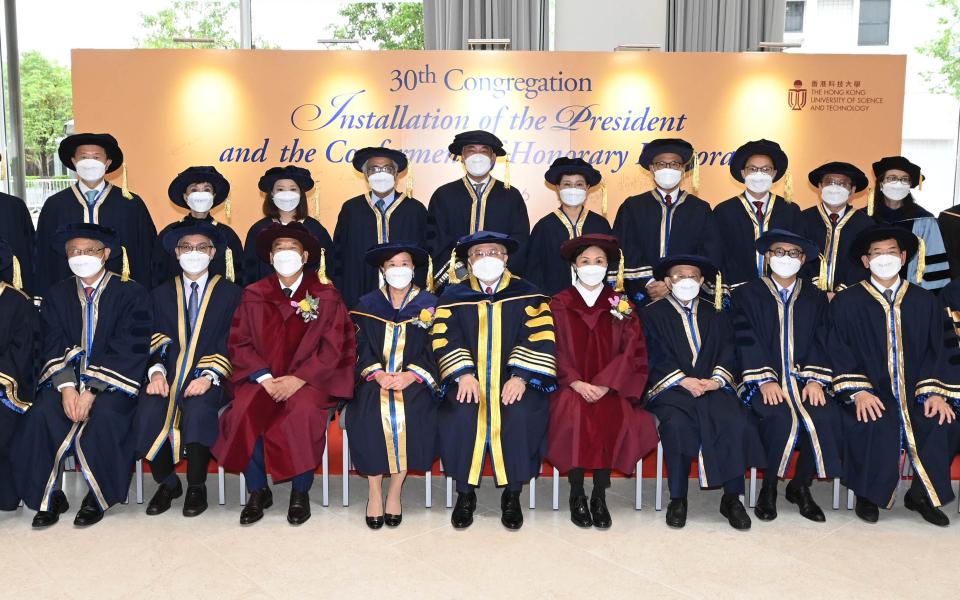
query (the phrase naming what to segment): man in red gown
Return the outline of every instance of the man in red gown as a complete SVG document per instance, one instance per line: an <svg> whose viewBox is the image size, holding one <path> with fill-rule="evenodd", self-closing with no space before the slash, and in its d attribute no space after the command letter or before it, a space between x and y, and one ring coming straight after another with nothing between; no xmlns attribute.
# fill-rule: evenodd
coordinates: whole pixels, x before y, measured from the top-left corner
<svg viewBox="0 0 960 600"><path fill-rule="evenodd" d="M222 415L220 435L212 451L226 471L244 473L250 497L241 514L240 524L250 524L262 519L264 509L272 506L272 494L267 485L265 458L269 458L269 471L275 481L293 480L287 521L295 526L310 518L309 492L315 469L322 459L329 409L352 395L356 349L353 326L339 293L325 278L321 243L302 225L294 221L287 225L274 224L256 235L256 250L261 259L272 264L276 272L247 287L233 320L228 344L233 370L230 380L234 393L233 401ZM319 274L303 268L321 255Z"/></svg>

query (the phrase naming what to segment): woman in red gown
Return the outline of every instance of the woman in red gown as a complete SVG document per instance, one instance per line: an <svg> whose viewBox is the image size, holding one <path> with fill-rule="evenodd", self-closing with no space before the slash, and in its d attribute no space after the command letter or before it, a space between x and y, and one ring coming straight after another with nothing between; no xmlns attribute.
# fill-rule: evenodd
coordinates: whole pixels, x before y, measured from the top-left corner
<svg viewBox="0 0 960 600"><path fill-rule="evenodd" d="M571 263L577 275L575 284L554 296L550 306L556 323L558 388L551 398L547 457L551 464L567 475L571 486L570 497L571 520L579 527L609 528L612 522L604 499L613 469L628 475L634 473L636 462L657 446L658 438L654 420L640 405L648 375L647 354L640 317L621 289L622 274L618 276L617 290L606 284L610 266L620 262L621 254L616 238L608 235L595 234L577 237L564 243L559 252ZM594 483L589 506L583 484L585 470L592 470Z"/></svg>

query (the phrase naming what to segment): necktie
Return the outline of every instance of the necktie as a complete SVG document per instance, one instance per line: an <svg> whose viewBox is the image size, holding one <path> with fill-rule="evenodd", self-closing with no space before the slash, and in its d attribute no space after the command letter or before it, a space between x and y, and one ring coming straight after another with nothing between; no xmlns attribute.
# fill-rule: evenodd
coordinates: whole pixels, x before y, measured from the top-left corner
<svg viewBox="0 0 960 600"><path fill-rule="evenodd" d="M786 304L788 301L790 293L788 289L780 289L779 292L781 298L783 303Z"/></svg>
<svg viewBox="0 0 960 600"><path fill-rule="evenodd" d="M669 193L664 197L664 201L665 205L669 208L672 204L672 197Z"/></svg>
<svg viewBox="0 0 960 600"><path fill-rule="evenodd" d="M91 205L94 204L98 195L98 190L88 190L85 194L87 203Z"/></svg>
<svg viewBox="0 0 960 600"><path fill-rule="evenodd" d="M86 298L87 302L91 302L95 291L95 288L87 286L84 287L84 291Z"/></svg>
<svg viewBox="0 0 960 600"><path fill-rule="evenodd" d="M837 213L832 213L829 215L831 223L834 228L837 224L839 219L839 214Z"/></svg>
<svg viewBox="0 0 960 600"><path fill-rule="evenodd" d="M885 289L883 293L884 296L888 302L892 303L894 294L892 289Z"/></svg>
<svg viewBox="0 0 960 600"><path fill-rule="evenodd" d="M755 207L755 211L757 218L758 222L763 222L763 207L764 203L760 201L754 201L753 204Z"/></svg>
<svg viewBox="0 0 960 600"><path fill-rule="evenodd" d="M485 288L485 293L489 295L492 295L493 293L493 289L489 286Z"/></svg>
<svg viewBox="0 0 960 600"><path fill-rule="evenodd" d="M191 291L188 301L188 317L191 333L194 330L199 311L198 292L198 283L194 281L190 283Z"/></svg>
<svg viewBox="0 0 960 600"><path fill-rule="evenodd" d="M284 287L282 291L285 296L289 298L292 297L293 291L291 288Z"/></svg>
<svg viewBox="0 0 960 600"><path fill-rule="evenodd" d="M378 199L375 204L375 206L381 214L385 212L385 204L383 199Z"/></svg>
<svg viewBox="0 0 960 600"><path fill-rule="evenodd" d="M477 198L481 197L483 188L484 188L484 184L480 183L473 185Z"/></svg>

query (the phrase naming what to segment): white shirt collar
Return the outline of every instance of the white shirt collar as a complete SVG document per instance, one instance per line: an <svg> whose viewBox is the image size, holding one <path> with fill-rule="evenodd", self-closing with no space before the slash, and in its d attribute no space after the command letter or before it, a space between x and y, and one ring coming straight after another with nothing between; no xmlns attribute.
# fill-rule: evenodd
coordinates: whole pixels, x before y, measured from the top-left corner
<svg viewBox="0 0 960 600"><path fill-rule="evenodd" d="M94 190L99 193L105 188L106 184L106 180L104 179L94 188L89 187L80 179L78 179L78 186L82 194L85 196L86 192Z"/></svg>
<svg viewBox="0 0 960 600"><path fill-rule="evenodd" d="M875 277L871 276L870 281L873 286L879 291L883 294L887 290L891 290L895 296L903 280L898 276L894 284L888 288L882 285Z"/></svg>
<svg viewBox="0 0 960 600"><path fill-rule="evenodd" d="M784 287L775 279L772 276L771 279L774 282L778 292L785 289L788 291L788 295L792 294L796 286L797 280L798 279L794 279L793 283L788 287Z"/></svg>
<svg viewBox="0 0 960 600"><path fill-rule="evenodd" d="M479 185L482 192L491 181L491 176L489 172L482 181L478 182L474 180L467 176L468 183L475 189Z"/></svg>
<svg viewBox="0 0 960 600"><path fill-rule="evenodd" d="M301 271L300 275L292 284L288 286L284 286L282 282L279 282L282 291L283 287L287 287L292 290L291 297L296 294L297 291L302 282L303 276L303 272Z"/></svg>
<svg viewBox="0 0 960 600"><path fill-rule="evenodd" d="M587 306L592 307L595 305L604 288L603 284L599 285L595 290L588 290L582 283L579 279L574 282L574 286L580 294Z"/></svg>
<svg viewBox="0 0 960 600"><path fill-rule="evenodd" d="M666 198L667 194L671 196L671 201L675 203L681 194L681 191L679 187L671 192L668 192L658 186L657 189L661 197L662 198Z"/></svg>
<svg viewBox="0 0 960 600"><path fill-rule="evenodd" d="M379 201L382 201L385 209L392 205L396 198L396 193L397 192L393 191L385 197L381 198L374 193L371 193L370 200L372 207L376 208L375 204Z"/></svg>
<svg viewBox="0 0 960 600"><path fill-rule="evenodd" d="M844 216L849 206L850 205L844 205L837 213L841 219ZM824 209L828 216L832 214L832 210L830 206L825 203L822 203Z"/></svg>
<svg viewBox="0 0 960 600"><path fill-rule="evenodd" d="M485 291L487 287L491 287L494 292L498 291L503 278L502 276L491 285L483 282L478 279L477 281L481 288L481 291Z"/></svg>
<svg viewBox="0 0 960 600"><path fill-rule="evenodd" d="M195 281L198 285L198 290L201 295L203 294L209 279L209 269L200 277L194 280L190 279L183 273L181 277L185 291L189 292L190 288L190 284Z"/></svg>
<svg viewBox="0 0 960 600"><path fill-rule="evenodd" d="M96 281L89 285L84 282L78 277L77 278L80 283L81 287L92 287L96 289L100 284L103 280L106 275L106 268L101 273L100 277Z"/></svg>
<svg viewBox="0 0 960 600"><path fill-rule="evenodd" d="M762 202L762 209L765 214L771 198L771 193L768 191L763 199L758 199L752 196L749 192L745 190L744 192L744 196L753 208L755 202Z"/></svg>

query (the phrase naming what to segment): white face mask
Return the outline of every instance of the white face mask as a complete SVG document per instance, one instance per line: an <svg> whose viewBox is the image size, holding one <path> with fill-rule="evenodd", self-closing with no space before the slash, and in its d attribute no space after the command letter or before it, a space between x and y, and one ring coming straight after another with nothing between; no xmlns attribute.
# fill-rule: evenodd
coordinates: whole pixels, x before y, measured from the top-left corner
<svg viewBox="0 0 960 600"><path fill-rule="evenodd" d="M698 296L700 292L701 286L695 279L686 278L672 285L671 292L674 297L678 300L685 303L690 301Z"/></svg>
<svg viewBox="0 0 960 600"><path fill-rule="evenodd" d="M91 182L98 181L104 177L106 170L106 165L98 160L94 159L83 159L75 162L75 169L80 179Z"/></svg>
<svg viewBox="0 0 960 600"><path fill-rule="evenodd" d="M594 286L604 281L607 273L607 267L600 265L585 265L577 267L576 271L578 279L584 284L588 286Z"/></svg>
<svg viewBox="0 0 960 600"><path fill-rule="evenodd" d="M666 168L655 171L654 176L655 181L660 188L667 190L671 190L679 184L683 176L683 172L677 169Z"/></svg>
<svg viewBox="0 0 960 600"><path fill-rule="evenodd" d="M873 258L869 262L869 267L872 274L879 279L889 279L898 274L902 267L902 262L899 255L881 255Z"/></svg>
<svg viewBox="0 0 960 600"><path fill-rule="evenodd" d="M186 202L189 208L193 211L199 213L205 213L210 211L213 205L214 197L213 193L206 191L196 191L188 194Z"/></svg>
<svg viewBox="0 0 960 600"><path fill-rule="evenodd" d="M773 179L772 175L760 172L748 174L745 178L745 184L748 190L757 194L762 194L768 192L772 185Z"/></svg>
<svg viewBox="0 0 960 600"><path fill-rule="evenodd" d="M404 289L411 283L414 273L414 269L407 267L389 267L384 272L384 279L390 287L397 289Z"/></svg>
<svg viewBox="0 0 960 600"><path fill-rule="evenodd" d="M207 253L196 251L192 251L181 254L178 260L183 271L188 274L193 275L201 273L207 269L211 259Z"/></svg>
<svg viewBox="0 0 960 600"><path fill-rule="evenodd" d="M559 190L559 197L562 203L567 206L574 207L582 205L585 201L587 196L587 192L585 189L575 188L566 188Z"/></svg>
<svg viewBox="0 0 960 600"><path fill-rule="evenodd" d="M794 258L787 256L772 256L770 260L770 267L775 274L783 278L789 278L793 276L800 270L802 263L798 258Z"/></svg>
<svg viewBox="0 0 960 600"><path fill-rule="evenodd" d="M272 263L275 270L278 274L285 277L289 277L295 274L302 269L303 265L302 254L294 250L282 250L273 254Z"/></svg>
<svg viewBox="0 0 960 600"><path fill-rule="evenodd" d="M897 181L882 184L882 191L885 197L896 202L903 200L906 196L910 194L910 188L909 184Z"/></svg>
<svg viewBox="0 0 960 600"><path fill-rule="evenodd" d="M367 180L370 187L374 192L382 194L394 189L395 187L395 177L393 174L385 172L378 172L369 176Z"/></svg>
<svg viewBox="0 0 960 600"><path fill-rule="evenodd" d="M839 185L831 184L821 189L821 197L825 204L831 207L837 207L845 205L847 203L850 193L848 189Z"/></svg>
<svg viewBox="0 0 960 600"><path fill-rule="evenodd" d="M80 255L68 258L69 269L78 277L83 278L88 278L98 273L103 267L103 261L99 258L95 256Z"/></svg>
<svg viewBox="0 0 960 600"><path fill-rule="evenodd" d="M279 210L286 212L291 212L296 209L300 202L300 193L293 191L278 191L273 194L272 201Z"/></svg>
<svg viewBox="0 0 960 600"><path fill-rule="evenodd" d="M476 153L463 160L467 172L474 177L483 177L489 172L492 166L492 162L490 158L484 154Z"/></svg>
<svg viewBox="0 0 960 600"><path fill-rule="evenodd" d="M491 282L496 280L501 277L505 269L505 264L502 260L492 257L483 257L472 264L471 269L473 274L478 280L486 282Z"/></svg>

